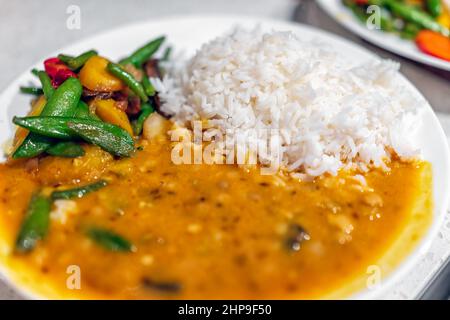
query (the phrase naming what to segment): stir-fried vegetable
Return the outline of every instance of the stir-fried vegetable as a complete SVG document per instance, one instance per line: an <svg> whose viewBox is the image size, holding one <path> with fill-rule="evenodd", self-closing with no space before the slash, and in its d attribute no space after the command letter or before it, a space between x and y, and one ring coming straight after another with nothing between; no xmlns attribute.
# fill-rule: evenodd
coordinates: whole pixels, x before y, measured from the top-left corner
<svg viewBox="0 0 450 320"><path fill-rule="evenodd" d="M49 215L50 215L51 202L49 198L41 194L36 194L31 199L24 222L22 224L16 243L16 251L24 253L32 250L36 245L37 241L43 239L47 235L50 219Z"/></svg>
<svg viewBox="0 0 450 320"><path fill-rule="evenodd" d="M119 252L129 252L133 251L133 245L127 240L121 236L109 230L97 227L90 227L86 232L87 236L91 239L96 243L106 249L110 251Z"/></svg>
<svg viewBox="0 0 450 320"><path fill-rule="evenodd" d="M74 115L81 95L82 89L81 85L78 79L74 78L69 78L57 88L43 108L40 114L42 116L53 116L70 117ZM13 154L13 158L27 158L36 156L42 153L51 146L52 141L46 137L41 136L34 134L29 134L22 144L17 148Z"/></svg>
<svg viewBox="0 0 450 320"><path fill-rule="evenodd" d="M46 72L44 71L39 71L37 72L37 76L38 76L42 86L43 93L46 99L50 99L55 90L53 86L52 87L52 82L50 78Z"/></svg>
<svg viewBox="0 0 450 320"><path fill-rule="evenodd" d="M103 100L95 100L94 105L96 114L100 117L100 119L104 121L118 126L127 131L131 135L133 135L133 131L130 122L126 113L122 110L116 107L116 102L112 99L107 99Z"/></svg>
<svg viewBox="0 0 450 320"><path fill-rule="evenodd" d="M133 124L133 130L135 135L139 135L142 133L143 127L145 121L150 115L150 114L154 112L153 108L150 104L146 103L147 104L142 105L141 113L137 119Z"/></svg>
<svg viewBox="0 0 450 320"><path fill-rule="evenodd" d="M151 58L154 53L158 50L163 42L164 42L165 38L166 37L162 36L151 41L149 43L138 49L128 57L126 58L121 60L120 63L122 65L128 64L132 64L137 67L140 68L144 62Z"/></svg>
<svg viewBox="0 0 450 320"><path fill-rule="evenodd" d="M95 114L90 111L89 107L85 102L81 101L80 101L77 107L77 109L75 113L75 118L81 118L90 119L99 120L99 119Z"/></svg>
<svg viewBox="0 0 450 320"><path fill-rule="evenodd" d="M84 149L77 143L73 142L66 142L62 141L55 144L46 150L47 154L54 156L61 157L70 158L74 158L79 157L84 155L85 153Z"/></svg>
<svg viewBox="0 0 450 320"><path fill-rule="evenodd" d="M33 87L27 87L21 86L20 88L20 92L22 93L35 95L39 95L43 94L43 90L41 88Z"/></svg>
<svg viewBox="0 0 450 320"><path fill-rule="evenodd" d="M88 142L99 146L112 154L119 156L129 156L134 149L134 143L130 134L118 126L100 121L89 119L84 119L68 117L39 117L28 117L22 118L14 117L13 122L17 125L23 127L40 136L69 140L75 138L81 138Z"/></svg>
<svg viewBox="0 0 450 320"><path fill-rule="evenodd" d="M120 65L116 64L110 62L107 66L107 70L113 75L121 80L138 96L139 96L142 101L146 102L148 101L148 97L141 83L134 78L131 74L123 69Z"/></svg>
<svg viewBox="0 0 450 320"><path fill-rule="evenodd" d="M107 186L107 182L104 180L100 180L96 182L88 185L86 185L81 187L64 190L55 191L51 194L51 198L54 200L63 199L68 199L81 198L85 196L85 195L98 190L106 186Z"/></svg>
<svg viewBox="0 0 450 320"><path fill-rule="evenodd" d="M415 2L394 0L342 0L345 5L350 8L356 17L360 20L365 23L370 16L367 10L369 5L376 5L382 8L381 23L381 29L388 32L395 32L404 39L415 40L421 50L426 53L445 60L448 55L445 51L450 34L450 17L441 0L424 0ZM431 36L433 31L437 35Z"/></svg>
<svg viewBox="0 0 450 320"><path fill-rule="evenodd" d="M144 89L145 94L148 96L154 96L156 92L155 89L151 83L149 79L145 74L142 79L142 85Z"/></svg>
<svg viewBox="0 0 450 320"><path fill-rule="evenodd" d="M92 56L85 64L81 70L80 69L79 77L82 85L88 89L93 91L102 92L112 92L119 91L125 88L124 83L118 78L110 73L106 68L109 62L108 60L102 57L98 56Z"/></svg>
<svg viewBox="0 0 450 320"><path fill-rule="evenodd" d="M32 158L45 153L50 156L72 158L84 156L85 152L81 142L97 145L115 156L124 157L130 156L135 151L133 135L140 136L145 121L154 110L149 101L159 101L156 91L149 80L148 76L161 76L157 64L158 59L151 58L159 49L165 38L160 36L137 50L127 58L116 64L101 56L93 49L76 56L60 55L56 58L50 58L44 61L44 70L32 69L32 74L39 78L40 86L20 87L22 93L37 95L32 104L32 108L26 117L13 117L13 123L18 125L13 144L12 158ZM105 180L101 179L94 183L75 188L54 190L50 197L40 193L33 196L16 242L16 252L28 252L36 246L37 241L45 237L49 227L51 205L54 200L78 199L107 185ZM96 243L111 251L133 251L133 246L129 241L109 230L94 227L87 229L86 234ZM167 60L171 51L167 48L162 59Z"/></svg>
<svg viewBox="0 0 450 320"><path fill-rule="evenodd" d="M98 55L97 51L93 50L88 50L90 51L85 52L80 55L76 57L71 57L63 54L59 55L58 56L59 59L64 62L67 66L73 70L75 70L79 69L92 57Z"/></svg>

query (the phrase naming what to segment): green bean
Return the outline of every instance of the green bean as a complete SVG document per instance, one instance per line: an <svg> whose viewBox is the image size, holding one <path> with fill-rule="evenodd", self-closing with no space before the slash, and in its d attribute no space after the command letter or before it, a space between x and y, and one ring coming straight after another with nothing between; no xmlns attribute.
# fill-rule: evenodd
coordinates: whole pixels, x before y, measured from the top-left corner
<svg viewBox="0 0 450 320"><path fill-rule="evenodd" d="M34 67L31 71L32 74L36 76L38 76L38 74L39 70L35 68Z"/></svg>
<svg viewBox="0 0 450 320"><path fill-rule="evenodd" d="M33 87L27 87L21 86L20 88L20 92L22 93L36 95L41 95L43 94L43 90L41 88Z"/></svg>
<svg viewBox="0 0 450 320"><path fill-rule="evenodd" d="M73 70L77 70L81 68L86 62L89 58L98 54L96 50L90 50L83 53L76 57L72 57L67 55L61 55L63 54L58 55L58 58L66 64L69 68Z"/></svg>
<svg viewBox="0 0 450 320"><path fill-rule="evenodd" d="M74 57L70 55L60 54L58 55L58 59L62 61L63 63L67 64L69 60L70 61L72 59L74 59Z"/></svg>
<svg viewBox="0 0 450 320"><path fill-rule="evenodd" d="M32 198L28 207L26 215L19 232L16 242L15 248L17 252L25 253L31 251L36 246L37 242L45 237L48 231L49 224L50 220L49 216L51 207L51 202L49 198L40 194L35 194Z"/></svg>
<svg viewBox="0 0 450 320"><path fill-rule="evenodd" d="M66 140L70 140L76 138L76 135L72 134L70 130L67 126L68 121L75 120L71 116L70 118L60 117L47 117L36 116L32 117L22 117L24 118L16 117L13 118L13 123L21 127L28 129L31 133L36 134L42 136L46 138L53 138Z"/></svg>
<svg viewBox="0 0 450 320"><path fill-rule="evenodd" d="M144 74L144 75L141 82L142 82L142 85L147 96L154 96L156 92L155 89L151 83L148 77Z"/></svg>
<svg viewBox="0 0 450 320"><path fill-rule="evenodd" d="M144 90L143 86L129 73L123 69L120 65L109 62L107 66L107 70L113 75L120 79L121 80L138 96L139 96L142 101L146 102L148 101L148 97Z"/></svg>
<svg viewBox="0 0 450 320"><path fill-rule="evenodd" d="M91 112L88 105L84 102L80 100L76 112L74 116L76 118L82 118L86 119L101 120L95 114Z"/></svg>
<svg viewBox="0 0 450 320"><path fill-rule="evenodd" d="M132 151L134 151L134 142L132 136L120 127L110 124L98 121L86 120L84 121L91 121L97 123L74 121L67 122L67 126L76 134L87 142L97 145L107 151L117 156L124 157L130 156Z"/></svg>
<svg viewBox="0 0 450 320"><path fill-rule="evenodd" d="M106 186L107 186L107 182L104 180L100 180L96 182L91 184L80 187L65 190L55 191L50 195L53 200L64 199L68 200L66 199L81 198L85 196L85 195L98 190Z"/></svg>
<svg viewBox="0 0 450 320"><path fill-rule="evenodd" d="M149 104L148 105L147 103L142 105L140 114L136 121L133 124L133 130L135 135L137 136L141 134L143 128L143 124L150 114L154 112L154 108Z"/></svg>
<svg viewBox="0 0 450 320"><path fill-rule="evenodd" d="M171 48L170 46L166 48L163 54L163 57L160 59L163 61L168 61L170 58L172 51L172 46Z"/></svg>
<svg viewBox="0 0 450 320"><path fill-rule="evenodd" d="M429 13L434 17L439 17L442 12L442 5L441 0L427 0L426 2L426 6Z"/></svg>
<svg viewBox="0 0 450 320"><path fill-rule="evenodd" d="M95 227L91 227L86 232L87 236L91 239L96 243L106 249L110 251L117 252L129 252L133 251L133 245L127 240L121 236L109 230L101 228Z"/></svg>
<svg viewBox="0 0 450 320"><path fill-rule="evenodd" d="M441 33L446 36L450 36L450 31L448 29L437 22L428 14L424 11L413 6L408 5L404 3L393 0L377 0L377 2L380 2L389 9L395 14L409 22L415 23L426 29ZM372 2L373 0L369 1Z"/></svg>
<svg viewBox="0 0 450 320"><path fill-rule="evenodd" d="M166 37L162 36L151 41L142 47L138 49L128 57L124 59L122 59L119 63L122 65L128 64L132 64L137 67L140 68L144 62L151 58L151 57L159 48L164 41Z"/></svg>
<svg viewBox="0 0 450 320"><path fill-rule="evenodd" d="M14 117L13 122L18 125L27 129L31 132L45 137L69 140L79 137L92 144L97 145L109 152L118 156L129 156L134 149L134 143L132 137L123 129L115 125L91 119L84 119L69 117L44 117L38 116L36 117Z"/></svg>
<svg viewBox="0 0 450 320"><path fill-rule="evenodd" d="M38 76L41 83L44 95L47 100L49 100L54 92L55 90L52 84L52 82L50 78L46 72L44 71L38 71L37 76Z"/></svg>
<svg viewBox="0 0 450 320"><path fill-rule="evenodd" d="M41 113L41 116L52 116L71 117L75 114L76 108L80 99L82 91L82 87L78 79L70 77L59 86L51 96L44 107ZM50 147L53 141L46 137L40 137L36 134L30 133L12 155L13 158L28 158L36 156L40 154Z"/></svg>
<svg viewBox="0 0 450 320"><path fill-rule="evenodd" d="M79 157L84 155L85 153L84 149L78 144L73 142L59 142L49 147L46 151L46 153L53 156L68 158L74 158Z"/></svg>

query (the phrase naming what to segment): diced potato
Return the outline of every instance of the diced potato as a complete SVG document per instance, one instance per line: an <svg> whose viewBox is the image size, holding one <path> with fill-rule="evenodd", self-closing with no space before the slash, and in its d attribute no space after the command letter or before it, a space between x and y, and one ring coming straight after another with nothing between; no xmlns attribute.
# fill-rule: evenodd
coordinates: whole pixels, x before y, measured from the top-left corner
<svg viewBox="0 0 450 320"><path fill-rule="evenodd" d="M154 112L148 117L144 123L143 130L143 137L146 139L150 140L164 133L164 129L165 129L167 124L167 120L156 112Z"/></svg>
<svg viewBox="0 0 450 320"><path fill-rule="evenodd" d="M112 99L107 99L105 100L94 100L93 104L95 109L96 114L104 121L118 126L122 128L128 132L133 137L133 131L130 122L126 113L122 110L116 107L116 102Z"/></svg>
<svg viewBox="0 0 450 320"><path fill-rule="evenodd" d="M123 82L108 72L106 68L109 62L108 60L102 57L98 56L93 56L87 61L81 70L79 74L79 79L82 85L92 91L105 92L118 91L122 90L125 86Z"/></svg>

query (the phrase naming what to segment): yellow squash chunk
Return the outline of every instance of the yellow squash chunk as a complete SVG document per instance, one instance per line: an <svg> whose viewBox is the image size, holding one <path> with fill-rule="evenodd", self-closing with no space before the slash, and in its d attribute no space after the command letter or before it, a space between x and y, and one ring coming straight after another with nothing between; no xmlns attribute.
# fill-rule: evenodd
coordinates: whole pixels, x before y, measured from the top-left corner
<svg viewBox="0 0 450 320"><path fill-rule="evenodd" d="M82 85L88 89L94 91L104 92L119 91L125 87L122 81L109 73L106 68L109 62L108 60L102 57L98 56L93 56L88 60L80 71L79 75L79 79Z"/></svg>
<svg viewBox="0 0 450 320"><path fill-rule="evenodd" d="M22 144L27 136L28 136L29 130L26 129L18 126L14 137L12 149L12 153ZM27 115L28 116L39 116L42 111L47 102L44 96L42 94L32 105L32 107L30 111Z"/></svg>
<svg viewBox="0 0 450 320"><path fill-rule="evenodd" d="M442 25L447 28L450 28L450 14L449 12L445 7L442 13L438 18L437 21Z"/></svg>
<svg viewBox="0 0 450 320"><path fill-rule="evenodd" d="M128 132L133 137L133 131L127 115L124 111L116 107L116 102L112 99L107 99L105 100L94 100L93 104L95 109L96 114L104 121L118 126L122 128Z"/></svg>

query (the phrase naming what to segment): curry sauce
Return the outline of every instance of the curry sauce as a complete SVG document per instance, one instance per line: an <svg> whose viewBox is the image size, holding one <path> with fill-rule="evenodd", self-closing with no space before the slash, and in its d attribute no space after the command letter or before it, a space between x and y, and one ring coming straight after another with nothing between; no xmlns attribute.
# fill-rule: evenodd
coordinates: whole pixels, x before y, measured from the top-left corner
<svg viewBox="0 0 450 320"><path fill-rule="evenodd" d="M9 162L0 166L0 255L11 276L37 293L47 297L67 298L194 299L200 298L267 299L341 297L366 286L369 266L379 266L384 277L409 252L426 231L432 215L431 190L431 165L425 162L404 163L398 160L391 161L388 173L375 169L366 173L342 172L336 177L326 176L310 181L299 181L284 175L262 176L256 168L241 168L230 165L174 165L170 159L171 145L165 138L149 141L141 140L137 151L132 157L118 160L96 146L85 146L86 155L75 159L48 157L38 160ZM53 204L49 234L32 252L21 254L14 252L14 244L30 198L34 192L66 188L96 181L101 178L109 182L106 187L75 200L58 200ZM88 226L107 228L129 240L133 245L132 252L111 252L93 242L83 231ZM71 286L74 269L79 274L79 286ZM385 259L389 252L396 258Z"/></svg>

